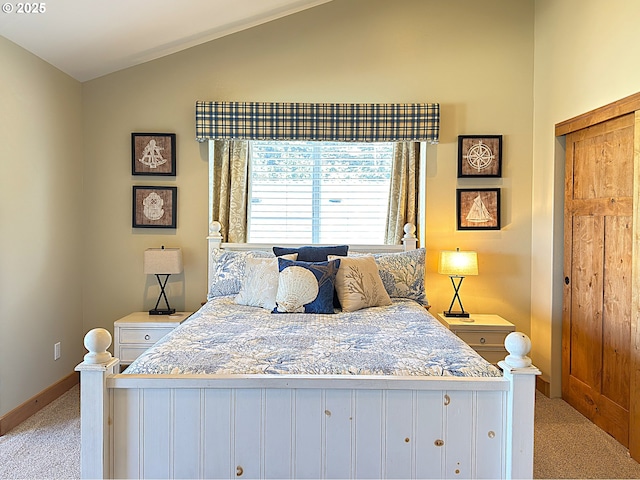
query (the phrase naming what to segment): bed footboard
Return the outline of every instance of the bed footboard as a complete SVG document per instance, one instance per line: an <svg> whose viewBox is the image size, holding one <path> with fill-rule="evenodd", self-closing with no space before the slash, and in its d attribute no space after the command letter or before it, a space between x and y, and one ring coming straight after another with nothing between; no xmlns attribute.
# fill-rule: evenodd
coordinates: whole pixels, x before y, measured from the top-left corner
<svg viewBox="0 0 640 480"><path fill-rule="evenodd" d="M314 376L230 376L116 375L117 358L91 364L91 357L76 368L81 372L82 478L186 477L191 478L532 478L534 390L537 368L505 363L503 378Z"/></svg>

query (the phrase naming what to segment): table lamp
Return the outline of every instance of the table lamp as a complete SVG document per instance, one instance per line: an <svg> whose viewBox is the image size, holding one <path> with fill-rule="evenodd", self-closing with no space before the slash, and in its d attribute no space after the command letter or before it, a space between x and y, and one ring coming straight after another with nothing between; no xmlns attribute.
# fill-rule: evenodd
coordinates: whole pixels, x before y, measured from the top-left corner
<svg viewBox="0 0 640 480"><path fill-rule="evenodd" d="M149 310L149 315L169 315L175 313L175 309L170 308L165 289L168 279L171 274L180 274L183 270L182 253L180 248L166 248L163 246L160 248L151 248L144 251L144 274L155 274L160 287L160 294L153 310ZM161 298L164 298L166 309L158 309ZM165 275L164 281L161 280L161 275Z"/></svg>
<svg viewBox="0 0 640 480"><path fill-rule="evenodd" d="M477 253L474 251L460 251L459 248L454 251L441 251L438 268L438 273L442 274L449 275L454 289L454 296L448 310L443 312L446 317L459 317L462 319L469 319L469 313L464 310L459 294L460 287L465 276L472 275L478 275ZM451 311L457 299L460 307L460 311ZM462 320L471 322L472 320Z"/></svg>

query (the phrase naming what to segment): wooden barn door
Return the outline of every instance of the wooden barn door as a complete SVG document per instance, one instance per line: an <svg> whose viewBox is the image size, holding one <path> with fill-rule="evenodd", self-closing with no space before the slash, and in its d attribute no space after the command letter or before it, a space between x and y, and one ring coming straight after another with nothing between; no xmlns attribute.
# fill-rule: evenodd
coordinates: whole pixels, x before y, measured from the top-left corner
<svg viewBox="0 0 640 480"><path fill-rule="evenodd" d="M566 136L565 205L564 233L565 237L564 270L563 336L562 343L563 368L562 387L563 397L567 402L625 446L629 446L631 359L632 274L633 256L634 138L634 113L579 130Z"/></svg>

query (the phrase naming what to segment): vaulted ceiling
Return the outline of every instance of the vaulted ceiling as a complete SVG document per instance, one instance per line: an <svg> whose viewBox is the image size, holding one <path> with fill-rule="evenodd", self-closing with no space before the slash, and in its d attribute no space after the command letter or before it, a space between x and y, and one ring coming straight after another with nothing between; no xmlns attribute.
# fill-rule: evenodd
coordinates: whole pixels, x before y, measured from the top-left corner
<svg viewBox="0 0 640 480"><path fill-rule="evenodd" d="M21 3L11 0L2 4L0 15L0 34L80 81L87 81L135 65L142 63L291 14L331 1L327 0L54 0L37 3Z"/></svg>

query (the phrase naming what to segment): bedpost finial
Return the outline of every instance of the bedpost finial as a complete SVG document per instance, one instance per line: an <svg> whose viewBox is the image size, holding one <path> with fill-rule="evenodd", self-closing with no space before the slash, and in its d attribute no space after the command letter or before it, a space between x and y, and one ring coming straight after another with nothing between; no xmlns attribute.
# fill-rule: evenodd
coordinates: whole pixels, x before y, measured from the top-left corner
<svg viewBox="0 0 640 480"><path fill-rule="evenodd" d="M531 342L528 336L521 332L511 332L505 339L505 348L509 353L504 360L511 368L525 368L531 366L532 362L530 358L526 355L531 351Z"/></svg>
<svg viewBox="0 0 640 480"><path fill-rule="evenodd" d="M403 228L405 238L415 238L416 227L414 224L410 223L406 223Z"/></svg>
<svg viewBox="0 0 640 480"><path fill-rule="evenodd" d="M83 357L86 364L99 364L109 362L112 358L112 354L106 350L111 345L112 337L109 331L103 328L96 328L91 330L85 335L84 342L84 346L89 352Z"/></svg>
<svg viewBox="0 0 640 480"><path fill-rule="evenodd" d="M216 221L212 221L209 225L209 237L216 238L222 238L221 233L222 226L220 222Z"/></svg>
<svg viewBox="0 0 640 480"><path fill-rule="evenodd" d="M403 228L404 233L404 237L402 239L404 246L405 251L415 250L417 247L417 238L415 234L416 228L414 224L410 223L406 223Z"/></svg>

